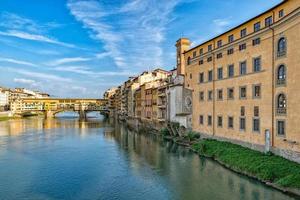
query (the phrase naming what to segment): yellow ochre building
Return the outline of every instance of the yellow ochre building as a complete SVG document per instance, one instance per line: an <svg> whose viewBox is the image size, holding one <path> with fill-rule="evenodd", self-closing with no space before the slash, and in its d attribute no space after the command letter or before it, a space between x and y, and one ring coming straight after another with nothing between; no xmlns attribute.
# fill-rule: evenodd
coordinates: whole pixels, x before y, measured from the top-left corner
<svg viewBox="0 0 300 200"><path fill-rule="evenodd" d="M300 0L287 0L252 19L208 41L190 49L190 41L186 38L179 39L176 44L177 50L177 73L185 75L185 87L193 90L193 103L192 124L193 130L208 136L231 141L259 150L269 150L295 161L300 161Z"/></svg>

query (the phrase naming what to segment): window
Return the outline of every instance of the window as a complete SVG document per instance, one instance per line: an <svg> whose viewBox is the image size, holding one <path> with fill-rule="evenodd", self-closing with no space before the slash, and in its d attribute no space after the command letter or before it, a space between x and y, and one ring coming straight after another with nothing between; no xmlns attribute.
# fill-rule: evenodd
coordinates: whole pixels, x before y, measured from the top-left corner
<svg viewBox="0 0 300 200"><path fill-rule="evenodd" d="M245 116L245 107L243 106L241 106L240 114L241 116Z"/></svg>
<svg viewBox="0 0 300 200"><path fill-rule="evenodd" d="M210 83L213 79L213 71L211 69L208 73L208 80Z"/></svg>
<svg viewBox="0 0 300 200"><path fill-rule="evenodd" d="M280 136L285 136L285 121L283 120L278 120L277 123L277 135Z"/></svg>
<svg viewBox="0 0 300 200"><path fill-rule="evenodd" d="M255 117L254 119L253 117L253 131L256 132L260 132L260 119Z"/></svg>
<svg viewBox="0 0 300 200"><path fill-rule="evenodd" d="M228 128L233 129L234 127L234 121L233 117L228 117Z"/></svg>
<svg viewBox="0 0 300 200"><path fill-rule="evenodd" d="M199 83L203 83L204 81L204 73L200 73L199 76Z"/></svg>
<svg viewBox="0 0 300 200"><path fill-rule="evenodd" d="M217 46L219 49L222 45L222 40L218 40L220 41L217 41Z"/></svg>
<svg viewBox="0 0 300 200"><path fill-rule="evenodd" d="M199 99L200 101L204 101L204 92L202 91L200 92L199 93Z"/></svg>
<svg viewBox="0 0 300 200"><path fill-rule="evenodd" d="M277 114L286 114L286 98L285 94L279 94L277 98Z"/></svg>
<svg viewBox="0 0 300 200"><path fill-rule="evenodd" d="M202 55L203 53L203 49L202 47L199 51L199 54Z"/></svg>
<svg viewBox="0 0 300 200"><path fill-rule="evenodd" d="M234 99L234 88L228 88L227 91L227 98L230 99Z"/></svg>
<svg viewBox="0 0 300 200"><path fill-rule="evenodd" d="M218 53L216 57L217 57L217 59L223 58L222 57L222 53Z"/></svg>
<svg viewBox="0 0 300 200"><path fill-rule="evenodd" d="M245 131L246 129L246 118L245 117L241 117L240 120L240 129L241 131Z"/></svg>
<svg viewBox="0 0 300 200"><path fill-rule="evenodd" d="M245 85L244 87L240 87L240 99L245 99L247 96L247 90Z"/></svg>
<svg viewBox="0 0 300 200"><path fill-rule="evenodd" d="M197 57L196 56L196 51L194 51L193 54L193 58Z"/></svg>
<svg viewBox="0 0 300 200"><path fill-rule="evenodd" d="M199 65L202 65L204 63L203 59L199 61Z"/></svg>
<svg viewBox="0 0 300 200"><path fill-rule="evenodd" d="M213 99L213 92L212 91L208 91L208 99L209 101Z"/></svg>
<svg viewBox="0 0 300 200"><path fill-rule="evenodd" d="M244 61L240 63L240 75L245 75L247 72L247 65L246 61Z"/></svg>
<svg viewBox="0 0 300 200"><path fill-rule="evenodd" d="M241 51L246 49L246 43L241 44L239 46L239 50Z"/></svg>
<svg viewBox="0 0 300 200"><path fill-rule="evenodd" d="M199 122L202 126L204 123L204 119L203 115L200 115L199 118Z"/></svg>
<svg viewBox="0 0 300 200"><path fill-rule="evenodd" d="M212 124L212 116L210 115L208 115L208 120L207 118L208 122L208 126L211 126Z"/></svg>
<svg viewBox="0 0 300 200"><path fill-rule="evenodd" d="M256 32L260 30L261 24L262 23L258 22L254 24L254 32Z"/></svg>
<svg viewBox="0 0 300 200"><path fill-rule="evenodd" d="M277 56L280 57L286 55L286 39L284 38L280 38L278 42Z"/></svg>
<svg viewBox="0 0 300 200"><path fill-rule="evenodd" d="M273 22L272 17L271 15L270 17L266 18L265 21L265 26L267 27L271 25L272 25Z"/></svg>
<svg viewBox="0 0 300 200"><path fill-rule="evenodd" d="M258 106L254 106L254 117L259 117L259 107Z"/></svg>
<svg viewBox="0 0 300 200"><path fill-rule="evenodd" d="M285 84L286 76L286 72L285 65L281 65L278 67L277 76L277 85L283 85Z"/></svg>
<svg viewBox="0 0 300 200"><path fill-rule="evenodd" d="M191 58L189 56L187 60L187 65L190 65L191 63Z"/></svg>
<svg viewBox="0 0 300 200"><path fill-rule="evenodd" d="M223 100L223 90L221 89L220 88L217 92L218 101L219 100Z"/></svg>
<svg viewBox="0 0 300 200"><path fill-rule="evenodd" d="M222 127L223 123L223 119L222 116L218 116L218 127Z"/></svg>
<svg viewBox="0 0 300 200"><path fill-rule="evenodd" d="M253 72L259 72L261 69L261 58L259 57L255 58L253 60Z"/></svg>
<svg viewBox="0 0 300 200"><path fill-rule="evenodd" d="M234 65L232 64L228 66L228 77L233 77L234 75Z"/></svg>
<svg viewBox="0 0 300 200"><path fill-rule="evenodd" d="M212 45L210 45L212 44L208 45L208 51L212 51Z"/></svg>
<svg viewBox="0 0 300 200"><path fill-rule="evenodd" d="M253 39L252 43L254 47L255 46L260 44L260 38L255 38L257 39Z"/></svg>
<svg viewBox="0 0 300 200"><path fill-rule="evenodd" d="M231 48L227 50L227 54L230 55L234 53L234 48Z"/></svg>
<svg viewBox="0 0 300 200"><path fill-rule="evenodd" d="M284 10L282 10L284 9L280 10L278 14L279 14L279 18L282 18L284 15Z"/></svg>
<svg viewBox="0 0 300 200"><path fill-rule="evenodd" d="M211 62L212 61L212 57L211 56L207 58L207 62Z"/></svg>
<svg viewBox="0 0 300 200"><path fill-rule="evenodd" d="M192 79L192 73L190 73L190 79Z"/></svg>
<svg viewBox="0 0 300 200"><path fill-rule="evenodd" d="M223 79L223 68L218 68L218 77L219 81L221 79Z"/></svg>
<svg viewBox="0 0 300 200"><path fill-rule="evenodd" d="M232 43L234 40L234 35L229 35L228 38L228 43Z"/></svg>
<svg viewBox="0 0 300 200"><path fill-rule="evenodd" d="M245 28L241 30L240 34L241 38L246 36L247 34L247 29Z"/></svg>
<svg viewBox="0 0 300 200"><path fill-rule="evenodd" d="M254 85L253 88L253 98L260 98L261 96L261 86L259 85Z"/></svg>

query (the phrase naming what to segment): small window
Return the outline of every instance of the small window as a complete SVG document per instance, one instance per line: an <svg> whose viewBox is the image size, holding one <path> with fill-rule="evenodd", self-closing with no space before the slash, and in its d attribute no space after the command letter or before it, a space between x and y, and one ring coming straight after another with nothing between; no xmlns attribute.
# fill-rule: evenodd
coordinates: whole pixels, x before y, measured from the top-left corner
<svg viewBox="0 0 300 200"><path fill-rule="evenodd" d="M258 58L254 58L253 61L253 72L257 72L261 71L261 57L256 57Z"/></svg>
<svg viewBox="0 0 300 200"><path fill-rule="evenodd" d="M245 131L246 129L246 118L245 117L241 117L240 120L240 129L241 131Z"/></svg>
<svg viewBox="0 0 300 200"><path fill-rule="evenodd" d="M255 38L257 39L253 39L252 44L253 42L253 46L255 46L260 44L260 38Z"/></svg>
<svg viewBox="0 0 300 200"><path fill-rule="evenodd" d="M218 68L218 77L219 81L221 79L223 79L223 68Z"/></svg>
<svg viewBox="0 0 300 200"><path fill-rule="evenodd" d="M280 136L285 136L285 129L286 129L285 125L285 121L283 120L278 120L277 123L277 135Z"/></svg>
<svg viewBox="0 0 300 200"><path fill-rule="evenodd" d="M240 33L241 37L242 38L246 36L247 34L247 29L245 28L243 29L242 29Z"/></svg>
<svg viewBox="0 0 300 200"><path fill-rule="evenodd" d="M204 73L200 73L199 76L199 83L203 83L204 81Z"/></svg>
<svg viewBox="0 0 300 200"><path fill-rule="evenodd" d="M199 62L199 65L202 65L204 62L202 58Z"/></svg>
<svg viewBox="0 0 300 200"><path fill-rule="evenodd" d="M254 106L254 117L259 117L259 107L258 106Z"/></svg>
<svg viewBox="0 0 300 200"><path fill-rule="evenodd" d="M234 48L231 48L227 50L227 54L230 55L234 53Z"/></svg>
<svg viewBox="0 0 300 200"><path fill-rule="evenodd" d="M233 129L234 127L234 121L233 117L228 117L228 127L229 129Z"/></svg>
<svg viewBox="0 0 300 200"><path fill-rule="evenodd" d="M210 91L208 91L208 99L210 102L213 98L213 93L210 89Z"/></svg>
<svg viewBox="0 0 300 200"><path fill-rule="evenodd" d="M228 77L233 77L234 75L234 65L232 64L228 66Z"/></svg>
<svg viewBox="0 0 300 200"><path fill-rule="evenodd" d="M286 54L287 47L286 44L286 39L284 38L280 38L278 42L277 52L277 56L279 57L287 55Z"/></svg>
<svg viewBox="0 0 300 200"><path fill-rule="evenodd" d="M187 62L188 65L192 64L191 63L191 59L192 58L188 57Z"/></svg>
<svg viewBox="0 0 300 200"><path fill-rule="evenodd" d="M255 32L259 31L261 27L261 23L259 22L258 22L254 24L254 32Z"/></svg>
<svg viewBox="0 0 300 200"><path fill-rule="evenodd" d="M208 120L207 118L208 124L208 126L211 126L212 124L212 116L210 115L208 115Z"/></svg>
<svg viewBox="0 0 300 200"><path fill-rule="evenodd" d="M211 69L208 73L208 80L210 83L213 79L213 71Z"/></svg>
<svg viewBox="0 0 300 200"><path fill-rule="evenodd" d="M286 98L285 94L279 94L277 98L277 114L286 114L286 106L287 108Z"/></svg>
<svg viewBox="0 0 300 200"><path fill-rule="evenodd" d="M199 93L199 99L200 101L204 101L204 92L202 91L200 92Z"/></svg>
<svg viewBox="0 0 300 200"><path fill-rule="evenodd" d="M218 40L220 41L217 41L217 46L218 48L222 47L222 40Z"/></svg>
<svg viewBox="0 0 300 200"><path fill-rule="evenodd" d="M202 55L203 53L203 49L202 47L199 51L199 54Z"/></svg>
<svg viewBox="0 0 300 200"><path fill-rule="evenodd" d="M247 74L247 63L248 62L244 61L240 63L240 75L244 75Z"/></svg>
<svg viewBox="0 0 300 200"><path fill-rule="evenodd" d="M190 79L192 79L192 73L190 73Z"/></svg>
<svg viewBox="0 0 300 200"><path fill-rule="evenodd" d="M277 85L284 85L286 82L286 72L285 65L281 65L278 67L277 74Z"/></svg>
<svg viewBox="0 0 300 200"><path fill-rule="evenodd" d="M212 57L211 56L207 58L207 62L211 62L212 61Z"/></svg>
<svg viewBox="0 0 300 200"><path fill-rule="evenodd" d="M223 100L223 90L221 89L220 88L217 92L218 101L219 100Z"/></svg>
<svg viewBox="0 0 300 200"><path fill-rule="evenodd" d="M196 52L195 50L193 53L193 58L195 58L197 53Z"/></svg>
<svg viewBox="0 0 300 200"><path fill-rule="evenodd" d="M227 93L227 97L229 100L234 99L234 88L228 88Z"/></svg>
<svg viewBox="0 0 300 200"><path fill-rule="evenodd" d="M247 98L247 90L245 85L244 87L240 87L240 99L244 99Z"/></svg>
<svg viewBox="0 0 300 200"><path fill-rule="evenodd" d="M212 51L212 45L210 45L212 44L208 45L208 51Z"/></svg>
<svg viewBox="0 0 300 200"><path fill-rule="evenodd" d="M261 96L261 86L259 85L254 85L253 88L253 98L260 98Z"/></svg>
<svg viewBox="0 0 300 200"><path fill-rule="evenodd" d="M283 9L279 11L279 18L282 18L284 15L284 10Z"/></svg>
<svg viewBox="0 0 300 200"><path fill-rule="evenodd" d="M260 119L258 118L254 118L253 121L253 131L256 132L260 132Z"/></svg>
<svg viewBox="0 0 300 200"><path fill-rule="evenodd" d="M233 35L229 35L228 38L228 43L232 43L234 40L234 35L232 34Z"/></svg>
<svg viewBox="0 0 300 200"><path fill-rule="evenodd" d="M243 106L241 106L240 114L241 116L245 116L245 107Z"/></svg>
<svg viewBox="0 0 300 200"><path fill-rule="evenodd" d="M218 127L222 127L223 125L223 120L222 116L218 116Z"/></svg>
<svg viewBox="0 0 300 200"><path fill-rule="evenodd" d="M199 118L199 122L202 126L204 123L204 119L203 115L200 115Z"/></svg>
<svg viewBox="0 0 300 200"><path fill-rule="evenodd" d="M223 57L222 54L223 53L218 53L216 57L218 58L216 59L219 59Z"/></svg>
<svg viewBox="0 0 300 200"><path fill-rule="evenodd" d="M272 25L273 21L272 16L271 16L265 19L265 26L267 27Z"/></svg>
<svg viewBox="0 0 300 200"><path fill-rule="evenodd" d="M239 49L240 51L245 50L247 46L246 47L246 43L241 44L239 45Z"/></svg>

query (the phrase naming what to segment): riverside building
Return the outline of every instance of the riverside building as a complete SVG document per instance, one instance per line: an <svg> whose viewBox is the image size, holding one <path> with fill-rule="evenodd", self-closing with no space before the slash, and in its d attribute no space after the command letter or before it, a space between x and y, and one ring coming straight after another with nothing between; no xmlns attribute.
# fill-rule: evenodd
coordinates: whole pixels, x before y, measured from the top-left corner
<svg viewBox="0 0 300 200"><path fill-rule="evenodd" d="M193 100L192 129L206 136L233 141L258 150L268 150L292 160L300 162L300 108L299 104L300 98L300 6L300 0L287 0L238 26L191 49L189 39L182 38L177 41L177 66L178 72L185 75L185 87L193 90L192 98Z"/></svg>

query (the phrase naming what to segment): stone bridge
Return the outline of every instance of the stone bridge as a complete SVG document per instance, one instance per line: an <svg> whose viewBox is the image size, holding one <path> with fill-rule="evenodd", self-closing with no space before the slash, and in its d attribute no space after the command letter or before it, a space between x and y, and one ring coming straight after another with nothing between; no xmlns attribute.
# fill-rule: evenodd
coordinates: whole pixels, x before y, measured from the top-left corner
<svg viewBox="0 0 300 200"><path fill-rule="evenodd" d="M81 119L82 118L86 118L88 112L93 112L97 111L105 115L109 112L106 106L107 101L102 99L63 99L59 98L37 99L24 98L20 99L13 103L12 110L15 115L19 115L23 116L27 114L39 113L43 113L46 118L54 118L56 114L67 111L78 112Z"/></svg>

